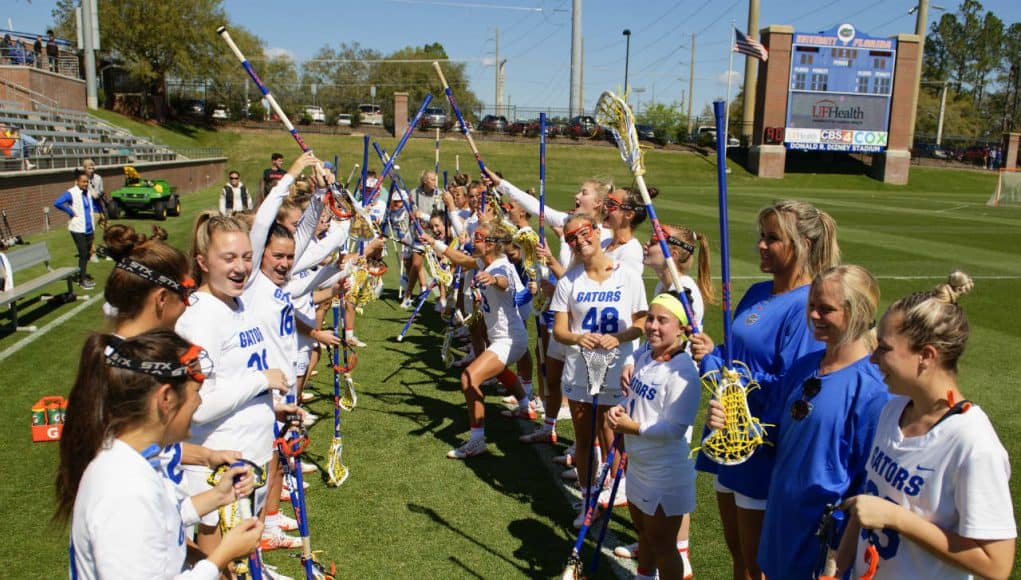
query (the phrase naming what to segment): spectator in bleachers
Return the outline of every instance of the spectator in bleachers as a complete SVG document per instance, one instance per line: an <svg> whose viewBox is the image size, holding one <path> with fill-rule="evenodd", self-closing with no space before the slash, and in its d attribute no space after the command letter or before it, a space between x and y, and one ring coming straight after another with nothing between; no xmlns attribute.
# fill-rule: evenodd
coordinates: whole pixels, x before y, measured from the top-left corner
<svg viewBox="0 0 1021 580"><path fill-rule="evenodd" d="M37 68L42 68L44 60L44 43L41 36L37 36L37 37L33 45L33 50L35 66Z"/></svg>
<svg viewBox="0 0 1021 580"><path fill-rule="evenodd" d="M228 177L228 182L224 186L220 196L219 205L220 214L224 216L229 216L234 213L253 209L253 201L247 190L246 186L241 182L239 172L235 170L230 170Z"/></svg>
<svg viewBox="0 0 1021 580"><path fill-rule="evenodd" d="M271 167L264 170L261 186L260 197L257 201L257 205L262 203L261 202L272 188L274 184L282 178L286 174L286 170L282 169L284 157L281 153L273 153L271 156Z"/></svg>
<svg viewBox="0 0 1021 580"><path fill-rule="evenodd" d="M52 72L57 72L57 65L59 54L59 48L53 30L48 30L47 33L46 52L48 60L49 70Z"/></svg>
<svg viewBox="0 0 1021 580"><path fill-rule="evenodd" d="M88 177L84 170L76 170L75 175L75 184L54 201L53 206L70 216L68 228L78 253L78 262L79 272L78 283L82 288L87 290L95 287L95 283L87 271L94 234L92 197L88 194Z"/></svg>
<svg viewBox="0 0 1021 580"><path fill-rule="evenodd" d="M22 65L27 64L28 60L27 52L24 46L20 41L16 41L7 33L0 44L0 53L2 53L2 58L0 58L0 63L7 64Z"/></svg>

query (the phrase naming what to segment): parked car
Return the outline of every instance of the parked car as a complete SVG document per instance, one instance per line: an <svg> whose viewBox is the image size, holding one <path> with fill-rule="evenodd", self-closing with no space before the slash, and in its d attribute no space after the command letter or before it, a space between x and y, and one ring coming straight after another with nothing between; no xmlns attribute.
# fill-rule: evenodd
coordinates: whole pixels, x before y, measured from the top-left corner
<svg viewBox="0 0 1021 580"><path fill-rule="evenodd" d="M958 156L957 160L966 163L980 165L984 164L988 158L989 154L989 147L982 145L969 146Z"/></svg>
<svg viewBox="0 0 1021 580"><path fill-rule="evenodd" d="M230 116L230 112L228 107L222 105L218 105L213 111L210 117L215 120L228 120Z"/></svg>
<svg viewBox="0 0 1021 580"><path fill-rule="evenodd" d="M911 151L912 157L919 158L931 158L935 159L948 160L950 157L949 153L939 145L931 143L923 143L915 146Z"/></svg>
<svg viewBox="0 0 1021 580"><path fill-rule="evenodd" d="M640 141L647 141L659 144L660 142L656 135L653 125L649 124L636 124L635 126L637 135Z"/></svg>
<svg viewBox="0 0 1021 580"><path fill-rule="evenodd" d="M445 131L449 129L452 125L451 121L445 109L441 107L429 107L425 109L419 123L418 128L423 130L427 129L438 128Z"/></svg>
<svg viewBox="0 0 1021 580"><path fill-rule="evenodd" d="M352 114L347 114L342 113L337 115L336 124L338 126L348 126L348 127L352 125Z"/></svg>
<svg viewBox="0 0 1021 580"><path fill-rule="evenodd" d="M324 111L320 106L310 105L303 106L303 113L309 117L310 117L313 123L326 123L326 117Z"/></svg>
<svg viewBox="0 0 1021 580"><path fill-rule="evenodd" d="M536 136L539 134L540 123L536 118L531 120L517 120L509 127L509 133L513 135ZM549 131L549 127L547 127L547 131Z"/></svg>
<svg viewBox="0 0 1021 580"><path fill-rule="evenodd" d="M383 117L381 109L378 105L370 104L362 104L358 106L361 124L381 126L383 125Z"/></svg>
<svg viewBox="0 0 1021 580"><path fill-rule="evenodd" d="M502 133L507 131L509 126L505 116L486 115L482 120L480 124L480 130L483 132L487 132Z"/></svg>
<svg viewBox="0 0 1021 580"><path fill-rule="evenodd" d="M568 128L567 123L559 119L547 120L547 136L550 137L567 135Z"/></svg>
<svg viewBox="0 0 1021 580"><path fill-rule="evenodd" d="M575 138L586 137L594 137L600 133L599 126L593 117L589 116L575 116L568 122L567 129L567 134Z"/></svg>

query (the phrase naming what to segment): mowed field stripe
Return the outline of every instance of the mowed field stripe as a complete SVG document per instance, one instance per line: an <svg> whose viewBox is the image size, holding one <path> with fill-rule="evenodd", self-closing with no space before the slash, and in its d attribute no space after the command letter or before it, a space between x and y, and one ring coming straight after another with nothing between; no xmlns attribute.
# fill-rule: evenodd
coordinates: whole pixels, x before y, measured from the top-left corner
<svg viewBox="0 0 1021 580"><path fill-rule="evenodd" d="M89 298L69 311L63 314L27 336L0 353L0 362L2 362L32 343L46 335L51 330L59 326L79 313L103 298L103 294L99 293Z"/></svg>

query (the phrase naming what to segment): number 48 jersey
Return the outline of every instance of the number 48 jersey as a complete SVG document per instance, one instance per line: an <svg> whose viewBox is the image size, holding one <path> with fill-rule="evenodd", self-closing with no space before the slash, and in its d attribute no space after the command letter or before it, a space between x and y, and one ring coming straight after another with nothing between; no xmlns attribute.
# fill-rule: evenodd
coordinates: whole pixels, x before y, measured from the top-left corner
<svg viewBox="0 0 1021 580"><path fill-rule="evenodd" d="M567 312L569 316L569 328L572 333L581 334L591 333L604 334L614 334L625 330L632 325L632 315L648 311L648 305L642 280L632 269L622 267L620 263L613 263L611 276L602 282L596 282L587 276L583 265L579 264L568 271L558 282L550 308L554 312ZM568 349L562 379L564 385L588 385L588 380L583 358L577 346ZM636 348L638 340L619 344L620 355L614 366L616 371L608 374L604 388L612 389L618 387L620 374L619 369Z"/></svg>

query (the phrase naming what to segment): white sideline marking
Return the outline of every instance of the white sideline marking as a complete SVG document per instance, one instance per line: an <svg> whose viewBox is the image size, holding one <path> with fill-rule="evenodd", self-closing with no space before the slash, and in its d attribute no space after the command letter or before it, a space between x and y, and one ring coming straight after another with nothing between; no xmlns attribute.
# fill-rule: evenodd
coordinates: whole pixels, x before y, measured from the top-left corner
<svg viewBox="0 0 1021 580"><path fill-rule="evenodd" d="M0 353L0 362L5 360L36 340L44 335L49 331L65 322L83 310L101 299L104 296L100 293L93 296L66 313L51 321L39 329Z"/></svg>

